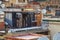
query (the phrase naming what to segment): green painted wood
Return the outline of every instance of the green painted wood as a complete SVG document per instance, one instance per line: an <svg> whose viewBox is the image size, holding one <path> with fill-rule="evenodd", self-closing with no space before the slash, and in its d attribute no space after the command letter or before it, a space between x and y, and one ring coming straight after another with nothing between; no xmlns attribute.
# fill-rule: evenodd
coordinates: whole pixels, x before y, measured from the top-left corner
<svg viewBox="0 0 60 40"><path fill-rule="evenodd" d="M60 22L60 20L42 20L44 21L55 22Z"/></svg>

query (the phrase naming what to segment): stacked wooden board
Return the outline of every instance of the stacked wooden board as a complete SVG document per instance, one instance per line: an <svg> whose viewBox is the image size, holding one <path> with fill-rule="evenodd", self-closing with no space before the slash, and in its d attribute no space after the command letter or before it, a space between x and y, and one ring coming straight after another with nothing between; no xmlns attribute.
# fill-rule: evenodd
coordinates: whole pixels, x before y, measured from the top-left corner
<svg viewBox="0 0 60 40"><path fill-rule="evenodd" d="M41 34L19 34L17 35L5 37L5 40L36 40L40 37L41 37L45 36Z"/></svg>

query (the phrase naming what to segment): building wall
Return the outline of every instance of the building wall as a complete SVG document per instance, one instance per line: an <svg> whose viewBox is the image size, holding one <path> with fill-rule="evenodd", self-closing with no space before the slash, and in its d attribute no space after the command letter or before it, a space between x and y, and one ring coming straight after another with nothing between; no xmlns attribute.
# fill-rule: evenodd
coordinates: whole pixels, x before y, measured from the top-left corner
<svg viewBox="0 0 60 40"><path fill-rule="evenodd" d="M8 2L4 2L4 5L5 3L6 7L10 7L12 2L14 5L16 2L16 0L9 0Z"/></svg>
<svg viewBox="0 0 60 40"><path fill-rule="evenodd" d="M49 4L53 6L58 6L57 9L59 9L60 5L60 0L50 0Z"/></svg>
<svg viewBox="0 0 60 40"><path fill-rule="evenodd" d="M4 2L5 5L6 3L6 7L11 6L11 4L16 5L24 4L27 3L27 0L25 0L25 2L24 3L20 2L18 4L18 0L9 0L8 2Z"/></svg>
<svg viewBox="0 0 60 40"><path fill-rule="evenodd" d="M10 4L11 3L15 4L16 2L16 0L10 0Z"/></svg>
<svg viewBox="0 0 60 40"><path fill-rule="evenodd" d="M49 1L53 4L59 4L60 2L60 0L51 0Z"/></svg>

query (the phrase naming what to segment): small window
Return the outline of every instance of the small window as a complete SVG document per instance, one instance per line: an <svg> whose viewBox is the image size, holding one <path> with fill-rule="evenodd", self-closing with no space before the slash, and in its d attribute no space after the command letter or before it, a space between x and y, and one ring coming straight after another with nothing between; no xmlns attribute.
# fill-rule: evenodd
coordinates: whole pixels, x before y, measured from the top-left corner
<svg viewBox="0 0 60 40"><path fill-rule="evenodd" d="M19 4L21 2L25 2L25 0L18 0Z"/></svg>
<svg viewBox="0 0 60 40"><path fill-rule="evenodd" d="M60 10L56 10L55 16L60 16Z"/></svg>

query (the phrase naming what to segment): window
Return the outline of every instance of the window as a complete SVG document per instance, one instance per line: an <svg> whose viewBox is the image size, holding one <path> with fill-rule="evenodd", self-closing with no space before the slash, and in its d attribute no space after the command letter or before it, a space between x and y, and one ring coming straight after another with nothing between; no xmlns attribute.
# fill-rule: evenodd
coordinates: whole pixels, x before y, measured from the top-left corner
<svg viewBox="0 0 60 40"><path fill-rule="evenodd" d="M26 4L27 2L27 0L16 0L16 4Z"/></svg>
<svg viewBox="0 0 60 40"><path fill-rule="evenodd" d="M18 3L23 2L25 2L25 0L18 0Z"/></svg>
<svg viewBox="0 0 60 40"><path fill-rule="evenodd" d="M58 8L58 5L50 5L51 8Z"/></svg>
<svg viewBox="0 0 60 40"><path fill-rule="evenodd" d="M60 16L60 10L56 10L56 12L55 16Z"/></svg>
<svg viewBox="0 0 60 40"><path fill-rule="evenodd" d="M35 14L33 14L32 17L32 21L35 21Z"/></svg>
<svg viewBox="0 0 60 40"><path fill-rule="evenodd" d="M12 13L6 13L5 17L6 15L5 19L5 23L6 22L10 25L8 26L12 26Z"/></svg>
<svg viewBox="0 0 60 40"><path fill-rule="evenodd" d="M32 21L36 21L36 16L35 15L37 14L34 13L31 15Z"/></svg>

